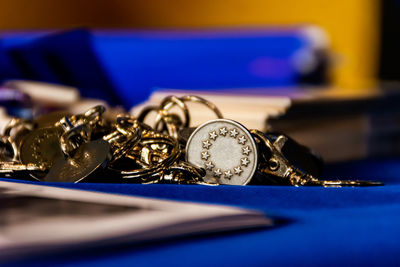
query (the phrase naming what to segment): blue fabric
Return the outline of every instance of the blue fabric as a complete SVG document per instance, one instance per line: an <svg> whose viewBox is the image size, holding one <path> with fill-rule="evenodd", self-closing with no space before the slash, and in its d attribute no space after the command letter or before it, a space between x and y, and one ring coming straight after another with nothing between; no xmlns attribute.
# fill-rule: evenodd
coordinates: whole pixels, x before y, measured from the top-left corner
<svg viewBox="0 0 400 267"><path fill-rule="evenodd" d="M294 61L294 57L299 51L310 49L310 42L297 30L266 30L261 29L250 31L209 30L197 31L186 31L96 32L94 36L95 49L100 59L108 70L126 105L131 105L143 101L148 95L150 89L154 87L181 89L214 89L244 87L289 86L299 84L300 74Z"/></svg>
<svg viewBox="0 0 400 267"><path fill-rule="evenodd" d="M15 79L20 78L23 76L22 75L9 56L4 47L4 45L0 40L0 83L6 80L7 79Z"/></svg>
<svg viewBox="0 0 400 267"><path fill-rule="evenodd" d="M4 50L11 55L13 63L21 74L20 78L71 85L79 88L83 96L101 98L107 100L112 104L122 104L127 108L145 100L149 95L153 87L184 89L220 89L238 87L290 86L299 84L302 77L296 59L300 52L313 52L312 44L299 27L292 29L214 30L192 31L98 31L90 32L83 30L57 33L51 32L38 32L15 34L0 34L5 45ZM8 78L14 78L6 73L2 74L0 68L0 74Z"/></svg>
<svg viewBox="0 0 400 267"><path fill-rule="evenodd" d="M274 186L219 186L215 187L201 186L166 185L108 184L49 184L58 186L116 193L190 201L231 205L260 210L275 217L288 219L276 228L200 236L153 243L140 246L128 246L106 249L100 251L65 253L60 255L16 260L7 264L11 266L25 265L50 266L210 266L263 266L267 265L298 266L320 265L329 266L355 265L378 266L394 266L400 263L400 159L351 162L327 167L326 177L333 176L347 178L373 179L386 182L386 186L363 188L333 188Z"/></svg>
<svg viewBox="0 0 400 267"><path fill-rule="evenodd" d="M80 88L83 97L99 98L106 100L111 104L120 104L121 102L114 91L116 91L99 62L93 51L92 44L92 39L90 33L85 30L76 30L68 32L53 34L44 36L30 42L24 43L10 48L10 53L18 67L22 71L24 79L37 80L74 86Z"/></svg>

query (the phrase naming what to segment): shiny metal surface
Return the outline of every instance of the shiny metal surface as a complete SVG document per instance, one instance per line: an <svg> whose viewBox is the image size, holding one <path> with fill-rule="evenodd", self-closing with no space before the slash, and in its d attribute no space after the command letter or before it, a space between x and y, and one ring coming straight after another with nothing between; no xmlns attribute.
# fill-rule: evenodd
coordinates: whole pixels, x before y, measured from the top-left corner
<svg viewBox="0 0 400 267"><path fill-rule="evenodd" d="M186 160L190 163L206 169L206 174L203 179L207 182L215 182L220 184L237 185L245 185L249 183L253 176L257 168L257 149L256 144L250 132L241 124L232 120L226 119L217 119L206 122L197 128L188 139L186 147Z"/></svg>

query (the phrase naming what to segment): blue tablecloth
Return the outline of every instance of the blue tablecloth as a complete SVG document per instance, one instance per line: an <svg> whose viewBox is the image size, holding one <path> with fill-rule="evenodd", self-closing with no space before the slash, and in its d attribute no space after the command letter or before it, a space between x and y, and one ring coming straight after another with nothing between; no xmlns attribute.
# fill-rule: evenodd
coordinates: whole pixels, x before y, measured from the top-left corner
<svg viewBox="0 0 400 267"><path fill-rule="evenodd" d="M118 184L56 184L59 186L125 194L179 200L232 205L260 210L273 216L287 219L285 223L275 228L191 237L152 243L141 246L126 246L87 252L64 253L59 255L16 260L7 264L11 266L23 265L54 266L181 266L237 266L294 265L301 266L320 265L345 266L356 265L376 266L399 265L400 259L400 159L373 160L340 164L328 167L325 175L385 181L386 186L359 188L331 188L276 186L219 186L215 187L203 186Z"/></svg>

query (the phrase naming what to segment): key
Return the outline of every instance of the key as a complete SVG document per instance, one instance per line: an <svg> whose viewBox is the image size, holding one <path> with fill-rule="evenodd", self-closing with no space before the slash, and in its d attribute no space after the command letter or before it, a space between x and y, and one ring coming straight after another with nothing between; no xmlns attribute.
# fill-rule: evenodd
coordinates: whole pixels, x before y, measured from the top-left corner
<svg viewBox="0 0 400 267"><path fill-rule="evenodd" d="M257 159L258 161L257 147L254 139L250 132L242 125L232 120L224 119L216 119L203 124L196 129L189 138L186 145L186 161L192 164L206 169L206 174L203 178L205 182L233 185L245 185L249 183L257 169Z"/></svg>

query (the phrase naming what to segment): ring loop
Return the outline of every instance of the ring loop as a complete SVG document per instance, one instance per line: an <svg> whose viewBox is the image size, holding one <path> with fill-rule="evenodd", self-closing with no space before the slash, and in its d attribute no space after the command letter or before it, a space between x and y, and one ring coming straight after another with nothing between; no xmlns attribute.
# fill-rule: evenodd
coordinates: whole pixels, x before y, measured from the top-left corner
<svg viewBox="0 0 400 267"><path fill-rule="evenodd" d="M176 159L180 156L179 144L176 140L167 135L162 134L158 133L152 133L152 137L150 135L142 137L140 144L148 144L165 143L173 146L170 153L168 157L161 162L150 167L149 168L129 170L116 170L109 167L110 169L121 173L122 177L128 179L133 178L137 178L144 179L148 177L153 176L157 173L161 171L174 163Z"/></svg>
<svg viewBox="0 0 400 267"><path fill-rule="evenodd" d="M75 126L70 129L68 129L61 135L60 140L60 145L62 152L66 155L70 157L82 143L87 142L90 138L90 130L86 124L81 124L76 126ZM71 140L75 138L77 140Z"/></svg>
<svg viewBox="0 0 400 267"><path fill-rule="evenodd" d="M221 112L217 107L216 105L209 101L201 97L193 95L186 95L179 98L184 102L194 102L202 104L206 106L210 109L216 114L217 118L223 118L223 116Z"/></svg>

